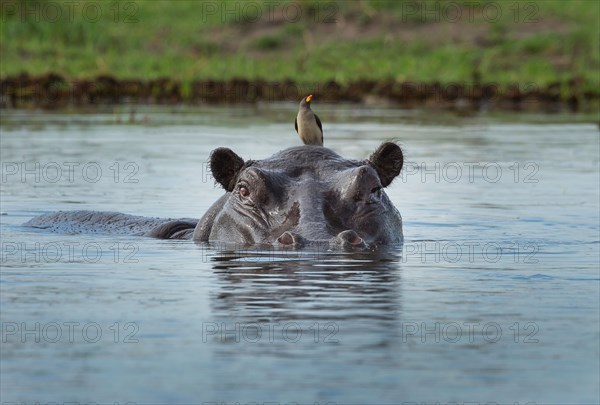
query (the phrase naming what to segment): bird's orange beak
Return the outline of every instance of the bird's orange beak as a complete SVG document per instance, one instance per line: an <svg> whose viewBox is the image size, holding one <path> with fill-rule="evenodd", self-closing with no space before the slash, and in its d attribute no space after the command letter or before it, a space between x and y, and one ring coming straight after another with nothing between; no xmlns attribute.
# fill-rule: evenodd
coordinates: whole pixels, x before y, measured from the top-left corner
<svg viewBox="0 0 600 405"><path fill-rule="evenodd" d="M313 95L308 95L310 96L307 96L305 100L307 103L311 101L313 97Z"/></svg>

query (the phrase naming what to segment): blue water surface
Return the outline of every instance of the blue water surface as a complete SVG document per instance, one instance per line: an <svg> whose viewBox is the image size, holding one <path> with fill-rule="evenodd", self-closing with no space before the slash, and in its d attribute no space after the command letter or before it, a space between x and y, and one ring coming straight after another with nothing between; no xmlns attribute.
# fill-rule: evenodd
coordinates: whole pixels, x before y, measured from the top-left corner
<svg viewBox="0 0 600 405"><path fill-rule="evenodd" d="M2 112L1 139L2 182L0 228L2 243L0 294L2 331L0 388L2 403L242 403L366 404L417 403L571 403L594 404L600 403L599 126L541 117L458 117L419 112L320 106L326 146L349 158L366 158L383 140L396 139L405 149L405 171L386 191L404 216L404 248L361 253L345 253L323 250L289 251L197 245L192 242L126 236L57 234L21 226L31 217L49 211L90 209L162 217L199 217L222 193L208 173L207 159L212 149L227 145L246 159L260 159L300 142L292 126L296 105L246 107L176 108L138 108L134 115L126 108L86 113Z"/></svg>

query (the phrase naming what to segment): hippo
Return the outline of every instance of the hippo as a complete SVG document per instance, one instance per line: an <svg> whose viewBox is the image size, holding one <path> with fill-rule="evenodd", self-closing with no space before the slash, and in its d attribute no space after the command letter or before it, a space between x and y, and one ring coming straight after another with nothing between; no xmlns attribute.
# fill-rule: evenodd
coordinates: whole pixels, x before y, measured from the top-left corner
<svg viewBox="0 0 600 405"><path fill-rule="evenodd" d="M244 160L229 148L217 148L210 155L210 166L213 178L226 192L207 211L200 220L188 219L173 220L142 217L116 213L83 211L53 213L34 218L25 225L41 228L67 229L73 233L92 229L96 232L127 233L166 239L191 239L197 242L219 242L243 245L266 245L297 248L323 243L344 249L353 248L372 248L377 246L403 243L402 217L383 190L400 174L403 164L403 152L395 142L385 142L376 149L367 160L355 160L345 159L330 149L320 146L306 145L285 149L264 160Z"/></svg>

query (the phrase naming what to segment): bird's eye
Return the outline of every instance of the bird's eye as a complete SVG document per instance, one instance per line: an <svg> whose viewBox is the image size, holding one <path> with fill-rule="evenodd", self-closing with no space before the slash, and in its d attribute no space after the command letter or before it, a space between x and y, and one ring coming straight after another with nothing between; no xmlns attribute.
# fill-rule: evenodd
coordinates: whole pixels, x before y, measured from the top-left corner
<svg viewBox="0 0 600 405"><path fill-rule="evenodd" d="M248 197L250 194L250 193L249 189L245 186L240 186L239 188L239 192L240 196L244 197Z"/></svg>

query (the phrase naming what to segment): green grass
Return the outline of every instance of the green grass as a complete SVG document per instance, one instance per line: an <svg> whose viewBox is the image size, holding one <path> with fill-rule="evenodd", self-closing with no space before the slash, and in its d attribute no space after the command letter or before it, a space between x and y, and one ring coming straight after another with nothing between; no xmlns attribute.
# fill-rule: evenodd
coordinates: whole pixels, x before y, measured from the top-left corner
<svg viewBox="0 0 600 405"><path fill-rule="evenodd" d="M237 78L273 80L293 79L301 83L324 82L331 79L344 83L358 79L389 79L431 82L471 82L474 72L480 73L482 81L506 84L514 82L535 84L541 87L554 82L580 78L585 89L600 89L600 2L584 0L563 1L555 0L493 2L480 0L480 7L470 8L463 3L461 20L446 22L443 12L450 11L456 2L346 1L299 1L290 6L287 20L281 8L269 13L264 2L202 1L79 1L69 16L67 3L61 3L62 18L50 22L54 15L46 2L39 0L1 0L0 75L4 77L25 72L35 75L55 72L70 78L90 78L107 73L118 78L147 79L167 77L188 83L196 79L224 79ZM95 5L103 11L97 22L84 17L83 9ZM503 14L491 21L483 16L483 8L499 7ZM302 10L302 18L292 21L294 8ZM260 7L263 19L256 19L256 6ZM338 23L325 22L333 16ZM280 1L285 6L291 1Z"/></svg>

